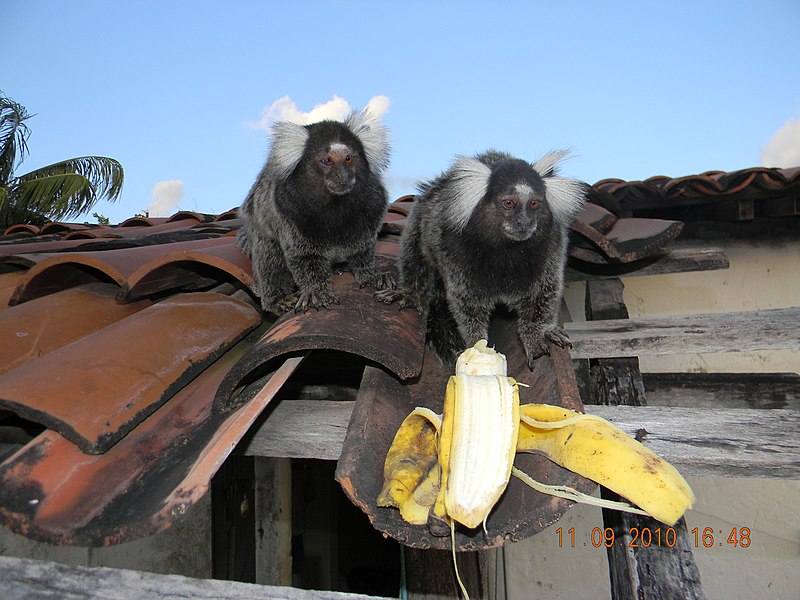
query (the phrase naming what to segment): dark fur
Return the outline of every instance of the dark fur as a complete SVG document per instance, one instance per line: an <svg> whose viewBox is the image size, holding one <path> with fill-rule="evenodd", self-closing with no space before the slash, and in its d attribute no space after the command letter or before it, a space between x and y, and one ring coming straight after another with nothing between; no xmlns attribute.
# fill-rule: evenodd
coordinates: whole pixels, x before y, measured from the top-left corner
<svg viewBox="0 0 800 600"><path fill-rule="evenodd" d="M377 234L388 206L387 194L381 179L381 172L388 160L388 147L385 143L385 131L368 115L362 113L350 116L345 123L325 121L305 126L279 123L273 135L273 145L270 156L241 208L243 223L238 236L238 245L252 260L258 295L265 310L278 314L291 310L326 307L339 302L331 289L334 269L346 262L359 285L379 288L394 287L392 275L375 272L375 255ZM337 159L343 159L332 166L323 166L319 157L332 156ZM371 147L358 134L371 136ZM329 153L332 144L342 152Z"/></svg>
<svg viewBox="0 0 800 600"><path fill-rule="evenodd" d="M568 224L582 205L586 187L578 182L554 176L554 165L563 154L550 155L538 163L541 174L530 164L502 153L492 151L477 156L472 164L487 174L474 176L466 185L455 165L432 181L420 187L420 195L403 234L400 261L400 290L377 295L384 301L400 300L401 306L416 306L428 320L429 342L445 365L452 366L458 354L481 339L488 339L489 318L498 304L503 304L514 310L518 318L518 331L531 367L535 358L549 352L549 343L568 344L568 338L558 325L568 241ZM459 224L457 213L466 206L457 196L463 190L478 190L472 211ZM520 200L512 209L503 208L501 200ZM539 203L538 208L531 208L530 201L535 198Z"/></svg>

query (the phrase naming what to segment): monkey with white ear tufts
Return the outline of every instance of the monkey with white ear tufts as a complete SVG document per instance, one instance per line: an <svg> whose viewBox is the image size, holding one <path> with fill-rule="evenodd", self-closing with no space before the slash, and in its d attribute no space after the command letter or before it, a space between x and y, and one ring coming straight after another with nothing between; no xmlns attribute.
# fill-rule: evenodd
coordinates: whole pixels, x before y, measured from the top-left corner
<svg viewBox="0 0 800 600"><path fill-rule="evenodd" d="M556 168L567 152L551 152L533 164L496 151L489 151L474 157L458 157L448 170L435 179L420 186L420 195L402 235L400 258L400 285L398 290L379 292L376 297L385 302L399 301L401 307L416 306L427 320L429 342L445 366L452 366L458 354L481 339L488 339L490 317L498 304L506 305L517 314L518 330L531 369L535 358L548 353L550 342L563 347L570 342L558 323L567 254L569 225L585 203L586 185L580 181L556 176Z"/></svg>
<svg viewBox="0 0 800 600"><path fill-rule="evenodd" d="M239 211L244 221L238 235L238 245L252 261L254 275L263 309L278 314L294 309L327 308L338 302L332 288L333 269L345 262L352 271L357 284L382 289L395 287L393 275L375 270L375 248L377 235L388 206L388 196L380 177L389 160L388 136L386 130L369 111L351 113L343 123L329 120L306 125L284 122L275 123L272 130L272 143L268 159Z"/></svg>

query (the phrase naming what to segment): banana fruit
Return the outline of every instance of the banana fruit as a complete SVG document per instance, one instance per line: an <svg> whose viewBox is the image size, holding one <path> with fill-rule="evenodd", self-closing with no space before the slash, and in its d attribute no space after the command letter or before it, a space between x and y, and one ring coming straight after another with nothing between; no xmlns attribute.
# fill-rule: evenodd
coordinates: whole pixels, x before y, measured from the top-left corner
<svg viewBox="0 0 800 600"><path fill-rule="evenodd" d="M516 450L516 441L519 428L519 398L514 380L506 377L506 361L504 356L488 348L484 339L458 357L455 375L448 381L442 417L425 408L417 408L408 415L399 428L388 452L384 467L384 485L377 499L377 506L399 508L403 519L412 524L426 524L433 508L433 517L443 521L454 520L472 529L483 523L508 484Z"/></svg>
<svg viewBox="0 0 800 600"><path fill-rule="evenodd" d="M487 340L481 340L458 357L455 375L448 380L442 416L424 408L416 408L402 423L388 452L384 467L384 486L377 500L378 506L397 507L405 521L419 526L437 519L449 524L452 533L455 521L471 529L483 524L504 491L512 473L539 491L593 504L647 514L669 525L674 524L694 502L694 495L686 482L673 466L604 419L545 404L519 405L518 383L507 376L506 357L487 347ZM559 465L605 486L636 504L640 509L587 496L569 488L538 483L512 466L516 452L539 452Z"/></svg>
<svg viewBox="0 0 800 600"><path fill-rule="evenodd" d="M423 525L427 522L429 511L439 493L438 436L441 425L441 417L426 408L418 407L405 418L397 432L387 454L384 466L384 485L377 499L377 505L381 507L398 507L405 522L416 525Z"/></svg>
<svg viewBox="0 0 800 600"><path fill-rule="evenodd" d="M461 354L456 365L456 375L450 377L446 390L439 443L438 459L441 475L441 487L435 513L440 519L443 514L472 529L485 522L489 513L504 491L510 478L516 447L519 428L519 398L516 382L506 376L506 361L504 356L487 347L486 340L481 340L473 347Z"/></svg>
<svg viewBox="0 0 800 600"><path fill-rule="evenodd" d="M542 404L531 404L521 407L521 424L516 451L541 453L559 465L592 480L624 497L659 521L672 525L693 505L695 497L689 485L675 468L652 451L604 419L596 416L582 414L560 407Z"/></svg>

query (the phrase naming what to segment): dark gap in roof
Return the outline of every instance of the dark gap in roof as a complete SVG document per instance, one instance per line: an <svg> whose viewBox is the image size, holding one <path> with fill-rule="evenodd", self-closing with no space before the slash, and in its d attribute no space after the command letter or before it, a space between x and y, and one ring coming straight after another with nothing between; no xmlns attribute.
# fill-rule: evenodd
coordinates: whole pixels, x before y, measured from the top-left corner
<svg viewBox="0 0 800 600"><path fill-rule="evenodd" d="M77 247L61 249L57 252L81 252L114 250L181 242L219 238L221 232L198 232L190 230L179 230L135 238L103 238L87 242Z"/></svg>
<svg viewBox="0 0 800 600"><path fill-rule="evenodd" d="M27 271L28 267L9 261L0 261L0 274L18 272L23 271Z"/></svg>
<svg viewBox="0 0 800 600"><path fill-rule="evenodd" d="M58 241L62 239L62 237L58 235L42 235L20 234L10 234L12 235L0 236L0 246L5 245L22 245L32 243L36 243L54 241Z"/></svg>
<svg viewBox="0 0 800 600"><path fill-rule="evenodd" d="M9 304L14 305L83 284L92 283L111 283L116 285L116 281L112 277L100 270L89 266L77 263L55 264L28 281L21 295L15 293Z"/></svg>
<svg viewBox="0 0 800 600"><path fill-rule="evenodd" d="M340 351L326 350L314 350L302 363L292 377L275 396L275 400L285 399L354 401L362 378L366 360L359 356Z"/></svg>
<svg viewBox="0 0 800 600"><path fill-rule="evenodd" d="M0 463L44 431L46 428L39 424L22 418L12 412L0 410Z"/></svg>
<svg viewBox="0 0 800 600"><path fill-rule="evenodd" d="M194 261L179 261L164 265L150 272L130 289L123 287L120 292L120 297L127 299L135 299L146 297L156 300L173 295L178 288L183 292L207 291L223 284L229 284L238 289L245 290L246 286L234 276L224 270L211 265Z"/></svg>

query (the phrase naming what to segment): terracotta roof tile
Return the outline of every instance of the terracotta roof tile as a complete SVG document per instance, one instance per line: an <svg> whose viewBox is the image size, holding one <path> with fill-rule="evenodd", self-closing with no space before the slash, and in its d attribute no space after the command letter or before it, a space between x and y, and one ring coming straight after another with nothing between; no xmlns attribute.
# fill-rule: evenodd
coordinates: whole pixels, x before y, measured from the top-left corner
<svg viewBox="0 0 800 600"><path fill-rule="evenodd" d="M92 284L77 287L4 310L0 310L0 375L41 357L57 349L137 312L152 303L147 300L124 304L116 301L116 287L108 284ZM4 279L0 275L0 287Z"/></svg>
<svg viewBox="0 0 800 600"><path fill-rule="evenodd" d="M310 311L304 314L287 313L257 341L249 353L232 368L218 389L215 404L217 410L229 410L237 390L250 381L277 357L314 349L337 350L360 356L383 366L404 380L418 375L421 369L425 333L417 312L412 310L400 311L397 307L376 302L373 297L374 290L358 288L351 273L335 276L333 285L340 304L331 310Z"/></svg>
<svg viewBox="0 0 800 600"><path fill-rule="evenodd" d="M84 231L98 229L106 229L109 227L103 226L95 226L86 224L59 222L50 222L43 226L40 231L41 235L55 234L67 232Z"/></svg>
<svg viewBox="0 0 800 600"><path fill-rule="evenodd" d="M0 273L0 312L1 312L8 308L10 298L13 292L22 281L26 275L24 271L12 271L10 272Z"/></svg>
<svg viewBox="0 0 800 600"><path fill-rule="evenodd" d="M107 450L229 347L260 322L260 316L252 307L242 301L212 293L181 294L160 302L9 372L0 381L0 407L11 410L23 417L56 430L86 452L101 453ZM59 394L53 394L53 386L58 386Z"/></svg>
<svg viewBox="0 0 800 600"><path fill-rule="evenodd" d="M596 197L611 196L623 210L644 211L669 207L695 206L717 203L727 199L745 197L758 200L768 208L774 199L787 196L796 197L800 188L800 167L784 169L776 168L755 167L732 172L710 171L701 174L674 178L659 176L649 178L643 181L626 181L618 179L604 179L593 185L591 191Z"/></svg>
<svg viewBox="0 0 800 600"><path fill-rule="evenodd" d="M58 290L93 281L111 281L122 287L121 296L129 296L135 286L141 288L135 295L142 295L195 283L199 274L190 267L200 263L207 265L238 279L246 285L251 285L250 262L235 248L235 237L219 237L210 239L190 240L181 242L106 250L60 253L26 253L7 258L9 262L31 267L26 277L14 294L11 301L14 305ZM165 268L173 262L172 269Z"/></svg>
<svg viewBox="0 0 800 600"><path fill-rule="evenodd" d="M52 543L100 546L132 540L165 529L206 493L211 476L221 465L270 399L297 367L296 359L278 369L252 405L233 414L214 414L211 410L211 399L222 377L250 345L243 341L225 354L198 377L182 389L149 418L102 455L86 455L67 439L53 431L46 431L0 465L0 517L6 526L21 534Z"/></svg>
<svg viewBox="0 0 800 600"><path fill-rule="evenodd" d="M40 233L40 229L38 226L29 224L16 224L7 228L3 233L3 237L8 236L22 234L33 235L37 235Z"/></svg>
<svg viewBox="0 0 800 600"><path fill-rule="evenodd" d="M34 241L39 238L32 238L24 243L8 244L4 244L0 245L0 264L2 261L3 257L11 257L34 253L52 252L77 248L88 242L84 239L67 240L62 238L43 241ZM24 264L24 261L16 261L16 264ZM26 266L32 266L35 262L31 262Z"/></svg>

